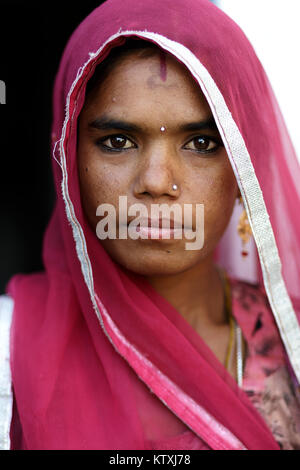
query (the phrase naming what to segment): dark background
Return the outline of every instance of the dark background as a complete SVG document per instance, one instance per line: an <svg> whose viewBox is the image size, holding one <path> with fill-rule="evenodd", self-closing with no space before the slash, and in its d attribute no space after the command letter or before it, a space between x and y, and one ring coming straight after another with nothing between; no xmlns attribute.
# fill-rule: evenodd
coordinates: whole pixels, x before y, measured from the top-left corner
<svg viewBox="0 0 300 470"><path fill-rule="evenodd" d="M43 234L50 216L54 200L54 190L52 182L50 147L50 140L52 113L52 92L53 84L63 50L70 35L82 20L95 8L104 1L83 0L75 2L65 0L48 2L41 2L6 0L0 0L0 79L6 83L6 105L0 105L0 157L1 161L0 196L0 294L4 293L6 284L13 274L34 272L43 268L41 255Z"/></svg>
<svg viewBox="0 0 300 470"><path fill-rule="evenodd" d="M52 114L52 87L62 53L68 39L75 28L91 11L103 2L86 0L77 2L59 1L33 3L29 1L0 0L0 79L6 83L6 105L0 105L0 153L1 165L0 188L0 219L1 223L0 238L0 294L4 293L6 284L13 274L21 272L31 272L42 269L41 255L43 235L53 207L54 191L52 180L50 148L50 137Z"/></svg>

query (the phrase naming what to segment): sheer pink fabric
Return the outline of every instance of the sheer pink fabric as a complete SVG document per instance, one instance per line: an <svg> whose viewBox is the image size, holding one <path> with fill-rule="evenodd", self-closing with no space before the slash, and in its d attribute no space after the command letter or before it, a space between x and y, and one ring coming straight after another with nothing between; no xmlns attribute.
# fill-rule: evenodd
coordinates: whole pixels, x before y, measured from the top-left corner
<svg viewBox="0 0 300 470"><path fill-rule="evenodd" d="M76 141L77 119L84 102L85 86L96 65L109 51L110 46L124 42L123 38L112 39L99 56L95 54L113 35L125 31L154 32L186 46L205 66L221 91L246 143L264 196L279 250L287 289L291 296L299 297L300 265L300 223L296 216L299 205L299 190L296 184L300 177L300 170L275 100L264 72L245 36L231 20L207 0L151 0L140 2L133 0L109 0L89 15L73 34L64 52L56 80L53 101L53 137L61 142L54 149L53 168L57 193L57 203L45 236L43 252L45 272L29 276L17 276L10 282L8 290L15 300L11 348L13 386L25 448L33 449L148 449L153 435L158 440L178 434L187 426L213 449L279 449L278 445L260 415L211 351L175 309L155 292L144 279L122 269L111 260L85 221L81 206L76 163ZM239 257L240 243L233 244L235 227L232 223L216 251L216 259L234 277L243 277L243 260ZM154 417L145 399L144 406L137 406L135 395L139 386L158 399L157 412ZM252 253L253 278L261 282L261 272L254 245Z"/></svg>

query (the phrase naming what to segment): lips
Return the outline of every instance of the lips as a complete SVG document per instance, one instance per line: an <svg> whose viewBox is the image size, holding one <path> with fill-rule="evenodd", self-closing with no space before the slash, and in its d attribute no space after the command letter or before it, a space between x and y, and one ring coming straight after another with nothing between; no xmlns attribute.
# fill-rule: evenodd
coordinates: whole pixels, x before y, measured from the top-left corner
<svg viewBox="0 0 300 470"><path fill-rule="evenodd" d="M146 228L150 228L171 229L182 229L183 225L181 220L179 221L173 219L163 218L155 219L153 218L137 217L129 220L128 225L129 225L132 220L136 220L136 225L142 227Z"/></svg>

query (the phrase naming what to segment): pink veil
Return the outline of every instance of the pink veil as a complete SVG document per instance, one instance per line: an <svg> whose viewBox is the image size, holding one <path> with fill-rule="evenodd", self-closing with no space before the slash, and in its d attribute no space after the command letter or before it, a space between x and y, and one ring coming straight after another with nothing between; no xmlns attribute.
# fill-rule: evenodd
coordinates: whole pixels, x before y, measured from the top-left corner
<svg viewBox="0 0 300 470"><path fill-rule="evenodd" d="M150 0L139 2L132 0L108 0L85 19L73 34L65 49L56 79L53 100L53 169L57 193L57 202L45 236L43 252L45 273L14 277L7 288L15 302L12 330L11 359L14 394L23 436L23 447L31 449L148 449L151 436L167 433L165 414L170 412L214 449L279 449L273 436L246 396L201 339L175 310L151 288L145 280L121 268L110 259L85 221L81 206L76 163L76 123L83 104L86 84L96 66L109 52L110 48L123 43L126 36L136 36L155 42L185 64L198 82L212 110L237 179L254 236L247 265L240 256L241 244L236 233L236 219L240 209L236 208L229 226L216 250L215 259L233 278L244 278L259 283L266 293L292 368L299 381L300 377L300 332L296 315L300 310L300 223L296 216L300 206L300 168L268 80L250 44L238 26L208 0Z"/></svg>

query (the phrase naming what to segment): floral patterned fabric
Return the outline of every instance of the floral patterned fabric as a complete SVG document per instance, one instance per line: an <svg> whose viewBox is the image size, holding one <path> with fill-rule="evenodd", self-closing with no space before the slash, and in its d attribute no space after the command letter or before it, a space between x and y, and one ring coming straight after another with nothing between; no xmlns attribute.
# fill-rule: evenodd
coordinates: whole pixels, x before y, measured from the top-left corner
<svg viewBox="0 0 300 470"><path fill-rule="evenodd" d="M232 312L237 322L241 328L246 345L246 355L244 363L243 383L242 387L254 406L262 416L269 427L275 439L282 450L300 450L300 394L299 385L293 377L287 364L286 354L273 316L270 312L270 307L266 295L255 285L245 282L231 279L232 307ZM186 450L209 450L209 447L190 430L187 430L181 434L162 441L153 441L152 449L163 450L181 449Z"/></svg>
<svg viewBox="0 0 300 470"><path fill-rule="evenodd" d="M237 308L232 311L241 328L247 343L247 353L243 379L243 388L268 425L275 439L283 450L300 450L300 394L298 385L290 373L287 365L286 354L277 329L274 318L268 311L270 309L267 297L254 286L239 282L233 286L233 295L242 308Z"/></svg>

